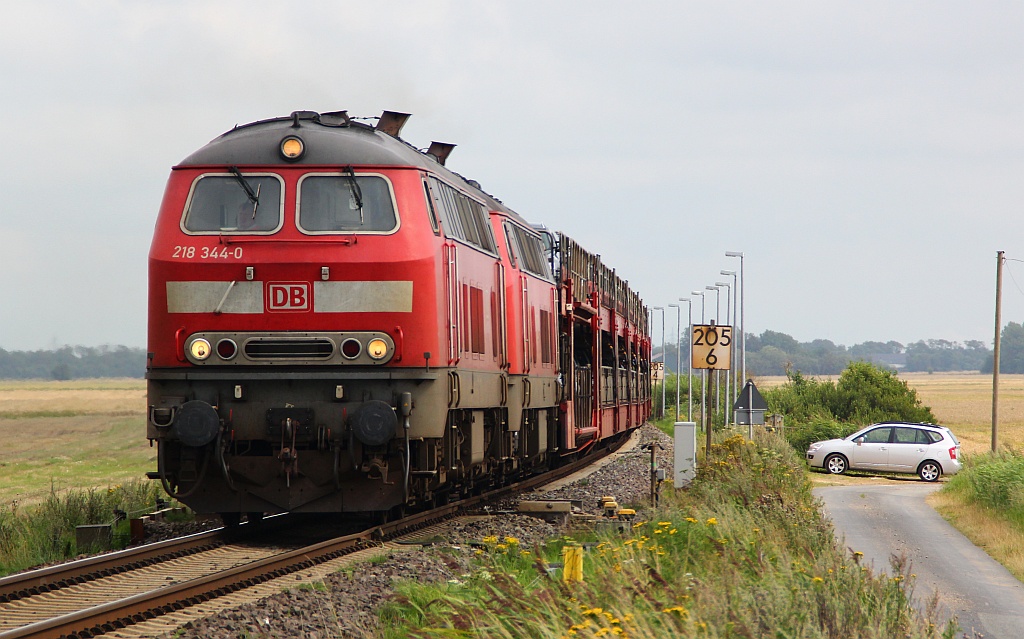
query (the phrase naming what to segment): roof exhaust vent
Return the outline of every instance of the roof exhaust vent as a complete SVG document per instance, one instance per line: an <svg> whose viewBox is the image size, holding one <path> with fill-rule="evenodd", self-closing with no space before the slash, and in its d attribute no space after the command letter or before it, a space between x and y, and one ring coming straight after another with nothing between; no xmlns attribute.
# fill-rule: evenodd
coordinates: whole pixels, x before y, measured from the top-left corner
<svg viewBox="0 0 1024 639"><path fill-rule="evenodd" d="M320 124L327 126L350 126L351 120L346 110L339 110L320 114L319 119Z"/></svg>
<svg viewBox="0 0 1024 639"><path fill-rule="evenodd" d="M454 144L432 141L427 153L429 155L434 157L440 165L445 165L447 159L456 145Z"/></svg>
<svg viewBox="0 0 1024 639"><path fill-rule="evenodd" d="M385 110L380 117L375 129L392 136L398 138L402 128L411 116L411 114Z"/></svg>

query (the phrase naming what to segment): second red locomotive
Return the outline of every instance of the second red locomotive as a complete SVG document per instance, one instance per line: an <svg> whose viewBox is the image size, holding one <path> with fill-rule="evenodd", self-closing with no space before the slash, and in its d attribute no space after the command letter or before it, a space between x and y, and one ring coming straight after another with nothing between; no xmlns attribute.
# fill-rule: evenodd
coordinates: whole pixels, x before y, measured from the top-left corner
<svg viewBox="0 0 1024 639"><path fill-rule="evenodd" d="M345 112L302 112L233 128L175 166L168 181L149 256L148 437L158 445L158 475L169 492L199 512L218 512L231 524L246 512L384 512L437 501L554 465L643 423L650 415L649 339L646 307L625 281L568 237L530 226L523 218L444 165L453 145L434 143L424 154L398 138L407 114L384 112L375 127L351 120Z"/></svg>

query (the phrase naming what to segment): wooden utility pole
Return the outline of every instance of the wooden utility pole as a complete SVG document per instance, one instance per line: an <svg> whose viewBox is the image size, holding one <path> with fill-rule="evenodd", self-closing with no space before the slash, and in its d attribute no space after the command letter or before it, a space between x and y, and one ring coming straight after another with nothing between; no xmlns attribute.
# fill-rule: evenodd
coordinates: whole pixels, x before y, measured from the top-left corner
<svg viewBox="0 0 1024 639"><path fill-rule="evenodd" d="M995 330L993 354L993 379L991 449L994 454L997 450L998 436L998 403L1000 356L1001 326L1001 304L1002 270L1004 259L1004 251L997 251L997 268L995 314Z"/></svg>

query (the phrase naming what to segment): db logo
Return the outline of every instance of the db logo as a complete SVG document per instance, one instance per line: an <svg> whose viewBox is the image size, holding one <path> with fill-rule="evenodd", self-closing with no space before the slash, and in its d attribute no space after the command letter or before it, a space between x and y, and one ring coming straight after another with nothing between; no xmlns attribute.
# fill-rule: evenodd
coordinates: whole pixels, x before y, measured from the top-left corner
<svg viewBox="0 0 1024 639"><path fill-rule="evenodd" d="M305 282L281 282L267 284L266 303L268 311L275 312L287 312L306 311L310 310L310 297L309 284Z"/></svg>

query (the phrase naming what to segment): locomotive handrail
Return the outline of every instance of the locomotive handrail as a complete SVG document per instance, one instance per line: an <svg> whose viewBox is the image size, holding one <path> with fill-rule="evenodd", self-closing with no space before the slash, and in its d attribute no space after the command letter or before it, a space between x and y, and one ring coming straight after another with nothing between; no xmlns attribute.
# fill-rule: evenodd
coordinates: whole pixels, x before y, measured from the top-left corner
<svg viewBox="0 0 1024 639"><path fill-rule="evenodd" d="M359 243L356 235L350 237L341 235L333 236L329 239L313 236L298 238L259 237L245 236L233 236L219 235L219 243L227 245L232 244L257 244L266 243L271 244L296 243L305 244L314 243L336 245L340 244L346 246Z"/></svg>

